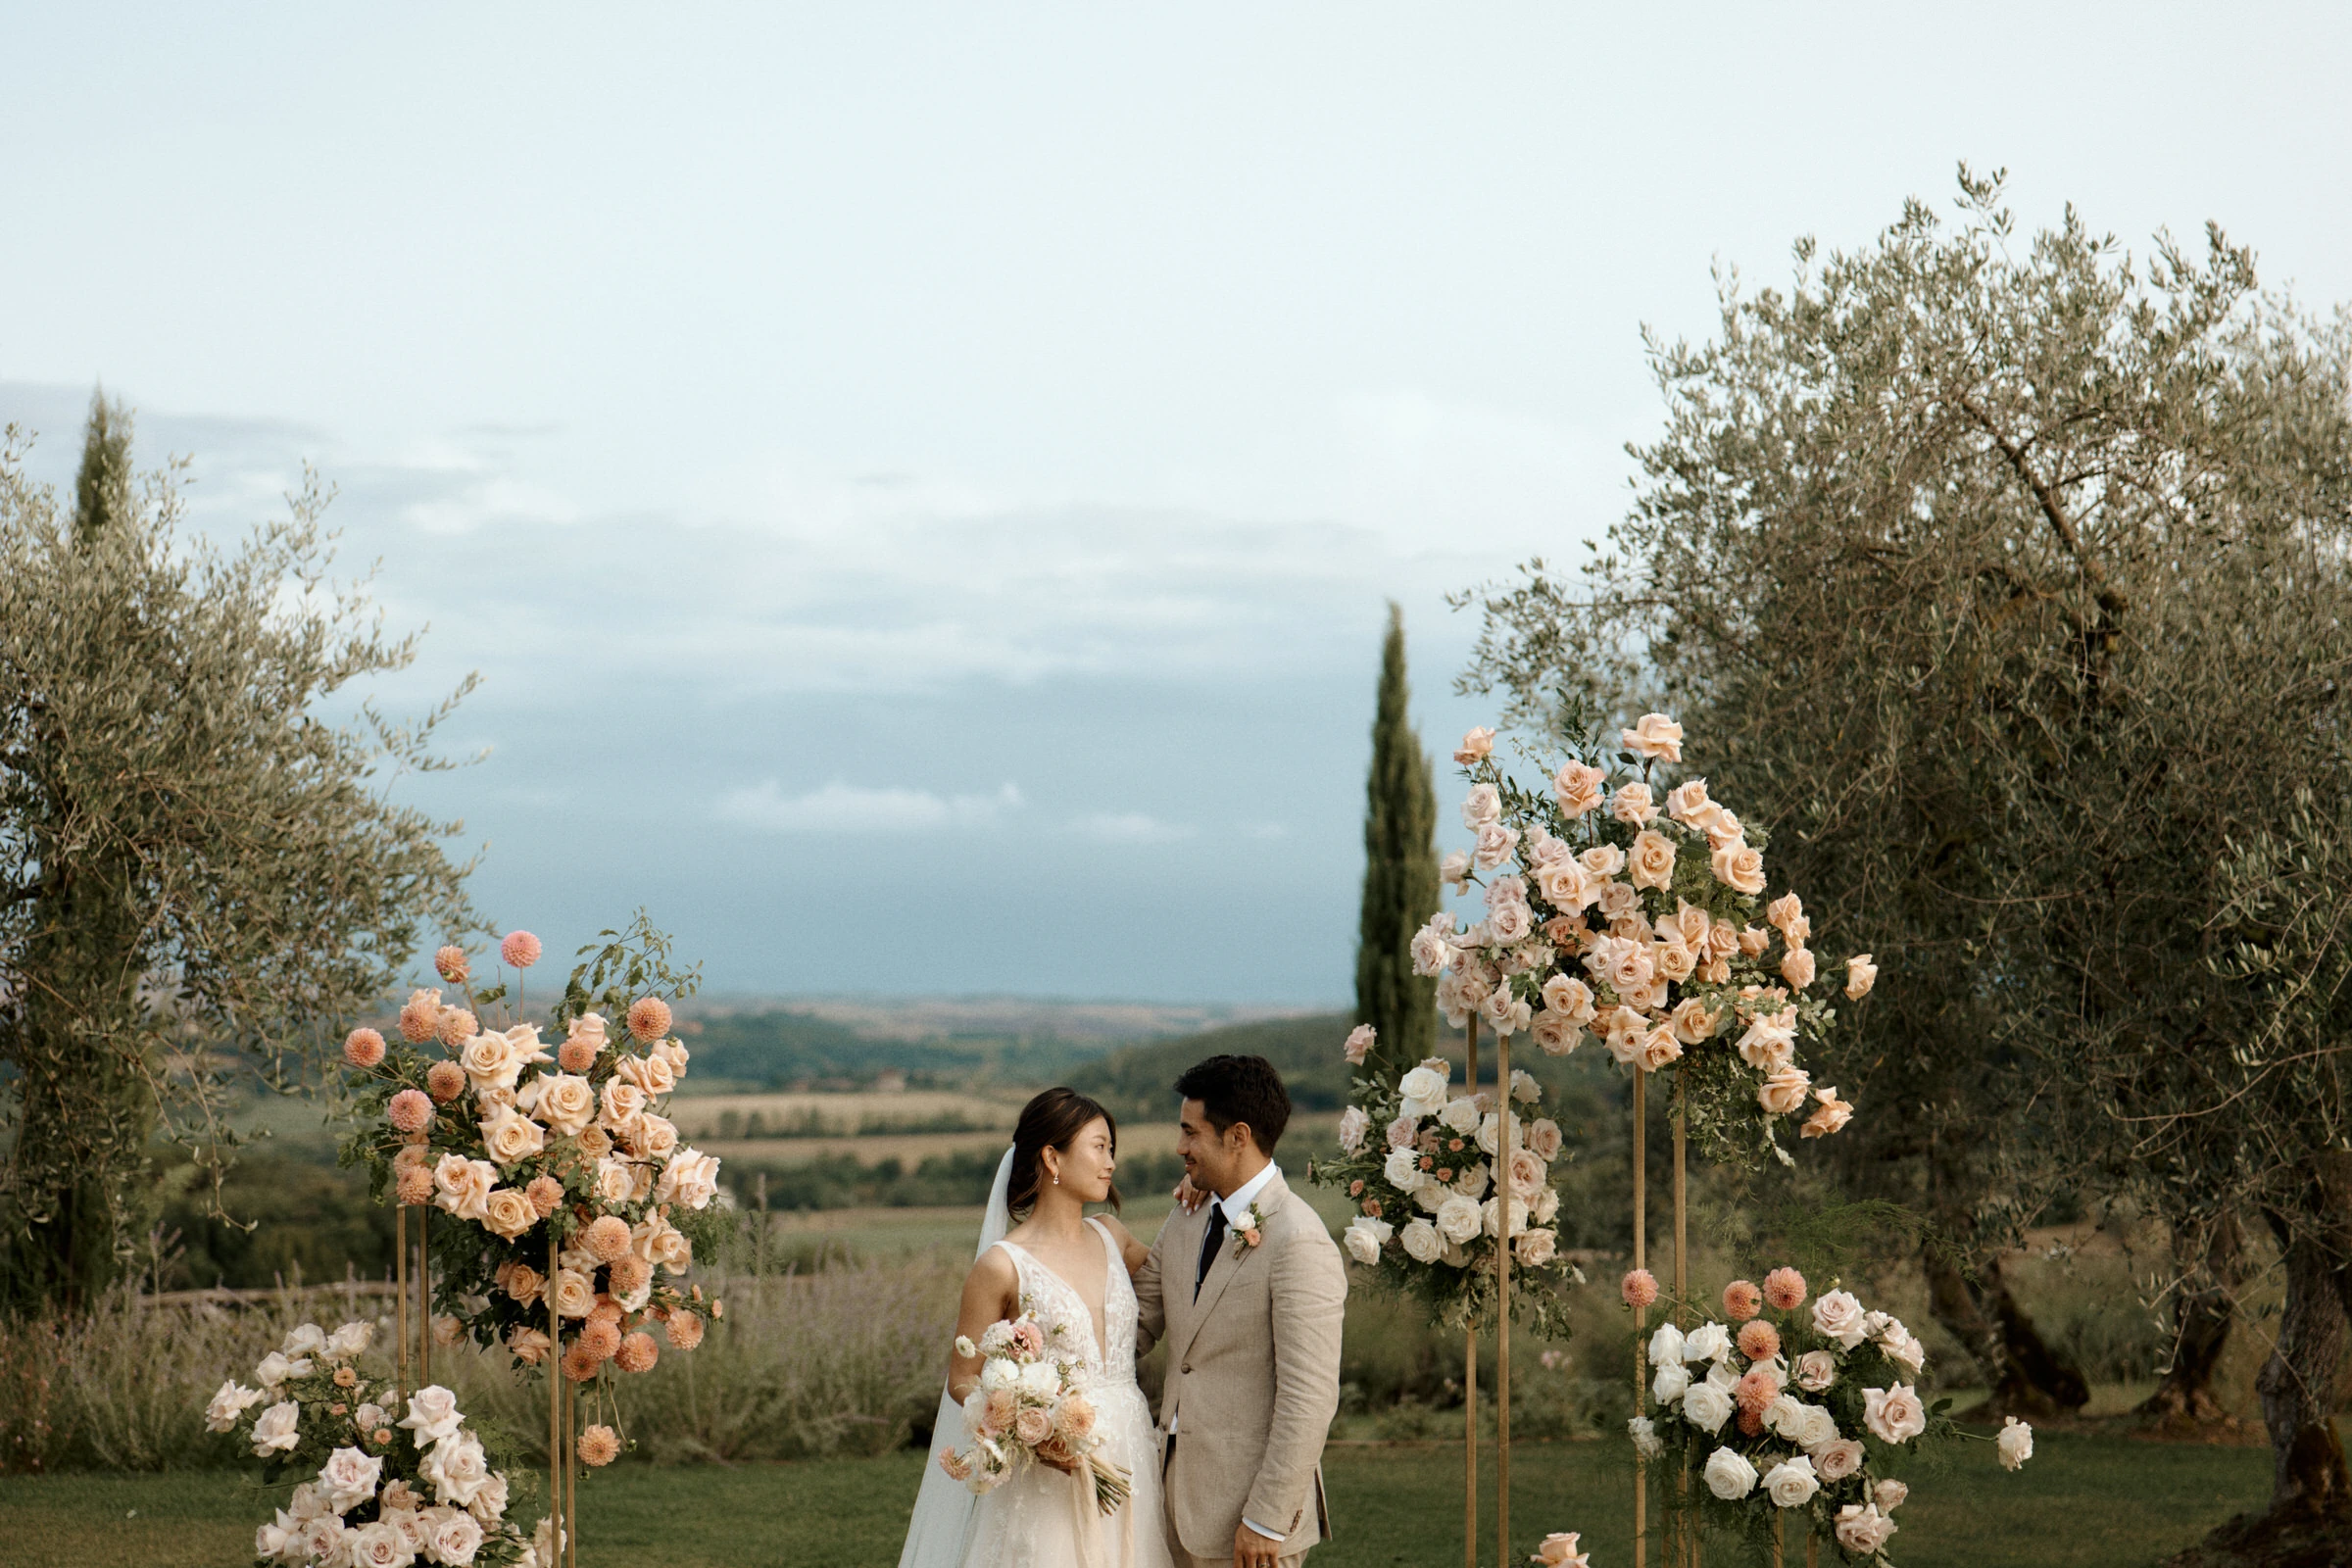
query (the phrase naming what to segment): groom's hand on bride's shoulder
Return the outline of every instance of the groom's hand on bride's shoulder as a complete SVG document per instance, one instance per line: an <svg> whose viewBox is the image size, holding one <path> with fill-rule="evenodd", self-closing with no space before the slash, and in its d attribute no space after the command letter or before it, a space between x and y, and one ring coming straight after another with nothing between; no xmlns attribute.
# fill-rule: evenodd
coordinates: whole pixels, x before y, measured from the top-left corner
<svg viewBox="0 0 2352 1568"><path fill-rule="evenodd" d="M1237 1525L1233 1558L1234 1568L1275 1568L1283 1543L1261 1534L1245 1523Z"/></svg>

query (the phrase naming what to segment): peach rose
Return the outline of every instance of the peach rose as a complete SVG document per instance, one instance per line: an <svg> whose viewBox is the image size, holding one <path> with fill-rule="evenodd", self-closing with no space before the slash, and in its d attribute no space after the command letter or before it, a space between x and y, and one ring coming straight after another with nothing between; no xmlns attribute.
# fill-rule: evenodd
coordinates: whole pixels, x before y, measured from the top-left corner
<svg viewBox="0 0 2352 1568"><path fill-rule="evenodd" d="M1643 1038L1641 1051L1640 1063L1642 1070L1654 1073L1682 1057L1683 1052L1681 1044L1670 1026L1662 1025L1648 1031Z"/></svg>
<svg viewBox="0 0 2352 1568"><path fill-rule="evenodd" d="M506 1342L512 1354L518 1363L528 1366L538 1366L551 1349L553 1344L544 1332L524 1325L515 1325L507 1333Z"/></svg>
<svg viewBox="0 0 2352 1568"><path fill-rule="evenodd" d="M1740 893L1751 895L1760 893L1766 885L1761 856L1757 851L1743 843L1736 843L1713 850L1710 858L1711 871L1718 881Z"/></svg>
<svg viewBox="0 0 2352 1568"><path fill-rule="evenodd" d="M1693 971L1696 961L1694 953L1679 940L1657 942L1652 945L1654 970L1658 977L1671 982L1678 982L1689 978Z"/></svg>
<svg viewBox="0 0 2352 1568"><path fill-rule="evenodd" d="M1653 829L1644 829L1635 839L1628 857L1629 878L1636 887L1663 889L1670 885L1676 861L1675 846L1671 840Z"/></svg>
<svg viewBox="0 0 2352 1568"><path fill-rule="evenodd" d="M487 1200L497 1181L497 1168L487 1160L469 1160L461 1154L451 1153L442 1156L432 1171L438 1205L461 1218L481 1222L487 1215Z"/></svg>
<svg viewBox="0 0 2352 1568"><path fill-rule="evenodd" d="M494 1160L502 1164L512 1164L542 1152L545 1145L545 1130L535 1121L511 1107L501 1106L496 1114L480 1123L480 1130L486 1150Z"/></svg>
<svg viewBox="0 0 2352 1568"><path fill-rule="evenodd" d="M1771 932L1762 928L1747 925L1738 931L1738 951L1745 956L1754 957L1762 956L1770 944Z"/></svg>
<svg viewBox="0 0 2352 1568"><path fill-rule="evenodd" d="M1049 1413L1042 1408L1031 1407L1019 1410L1014 1419L1012 1430L1016 1441L1026 1446L1035 1447L1053 1435L1053 1422Z"/></svg>
<svg viewBox="0 0 2352 1568"><path fill-rule="evenodd" d="M1802 1107L1810 1087L1809 1073L1793 1066L1785 1066L1768 1075L1758 1092L1758 1103L1771 1115L1788 1115Z"/></svg>
<svg viewBox="0 0 2352 1568"><path fill-rule="evenodd" d="M1816 975L1816 961L1812 952L1802 948L1794 948L1786 953L1779 971L1791 987L1800 989L1810 986Z"/></svg>
<svg viewBox="0 0 2352 1568"><path fill-rule="evenodd" d="M1494 730L1487 727L1474 727L1465 734L1452 757L1458 764L1470 765L1492 754Z"/></svg>
<svg viewBox="0 0 2352 1568"><path fill-rule="evenodd" d="M553 1305L563 1318L585 1318L595 1306L596 1292L588 1274L567 1267L558 1269L549 1290Z"/></svg>
<svg viewBox="0 0 2352 1568"><path fill-rule="evenodd" d="M1843 993L1850 1000L1860 1000L1872 991L1879 971L1869 953L1848 958L1847 963L1847 978Z"/></svg>
<svg viewBox="0 0 2352 1568"><path fill-rule="evenodd" d="M1571 818L1583 816L1598 807L1602 799L1601 787L1606 777L1604 770L1570 760L1558 770L1554 780L1555 797L1564 814Z"/></svg>
<svg viewBox="0 0 2352 1568"><path fill-rule="evenodd" d="M538 1222L539 1216L526 1195L513 1188L500 1188L491 1192L486 1199L483 1222L494 1233L510 1241L520 1237Z"/></svg>
<svg viewBox="0 0 2352 1568"><path fill-rule="evenodd" d="M1806 1138L1825 1137L1839 1131L1850 1119L1852 1108L1850 1104L1838 1099L1836 1086L1830 1086L1815 1092L1819 1106L1800 1127L1800 1136Z"/></svg>
<svg viewBox="0 0 2352 1568"><path fill-rule="evenodd" d="M1688 997L1678 1004L1670 1015L1669 1020L1678 1038L1688 1045L1699 1045L1714 1034L1721 1017L1720 1011L1709 1011L1701 998Z"/></svg>
<svg viewBox="0 0 2352 1568"><path fill-rule="evenodd" d="M1669 792L1665 804L1668 814L1677 821L1690 822L1693 813L1705 808L1709 803L1706 782L1702 777L1687 780Z"/></svg>
<svg viewBox="0 0 2352 1568"><path fill-rule="evenodd" d="M1591 876L1603 880L1615 877L1624 869L1626 862L1625 852L1612 845L1601 844L1585 850L1577 858L1579 862Z"/></svg>
<svg viewBox="0 0 2352 1568"><path fill-rule="evenodd" d="M1609 813L1618 820L1637 827L1644 827L1656 817L1658 810L1647 784L1637 781L1621 785L1609 801Z"/></svg>
<svg viewBox="0 0 2352 1568"><path fill-rule="evenodd" d="M1911 1386L1899 1384L1888 1390L1864 1389L1865 1413L1863 1422L1869 1431L1886 1443L1899 1445L1922 1435L1926 1429L1927 1417L1925 1407Z"/></svg>
<svg viewBox="0 0 2352 1568"><path fill-rule="evenodd" d="M1546 1163L1557 1158L1563 1146L1563 1136L1561 1130L1553 1120L1547 1117L1535 1120L1526 1130L1525 1150Z"/></svg>
<svg viewBox="0 0 2352 1568"><path fill-rule="evenodd" d="M1528 1268L1540 1268L1550 1264L1557 1255L1557 1233L1551 1228L1524 1229L1516 1233L1512 1245L1518 1263Z"/></svg>
<svg viewBox="0 0 2352 1568"><path fill-rule="evenodd" d="M623 1056L615 1065L615 1076L640 1090L647 1101L669 1093L675 1088L675 1076L666 1054L658 1051L645 1056Z"/></svg>
<svg viewBox="0 0 2352 1568"><path fill-rule="evenodd" d="M538 1299L545 1283L544 1277L529 1265L518 1261L511 1260L500 1265L494 1276L495 1283L502 1292L519 1303L527 1305Z"/></svg>
<svg viewBox="0 0 2352 1568"><path fill-rule="evenodd" d="M576 1136L587 1128L597 1109L596 1093L586 1078L559 1073L536 1078L537 1096L532 1107L549 1128L560 1135Z"/></svg>
<svg viewBox="0 0 2352 1568"><path fill-rule="evenodd" d="M1676 762L1681 760L1681 745L1684 734L1682 726L1666 715L1652 712L1642 715L1633 728L1621 731L1621 741L1625 749L1642 758Z"/></svg>

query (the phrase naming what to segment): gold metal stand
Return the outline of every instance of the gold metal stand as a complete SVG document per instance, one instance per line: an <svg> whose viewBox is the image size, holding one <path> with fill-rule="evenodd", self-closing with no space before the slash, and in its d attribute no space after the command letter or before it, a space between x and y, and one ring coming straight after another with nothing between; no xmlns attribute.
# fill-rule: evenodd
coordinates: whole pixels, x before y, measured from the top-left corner
<svg viewBox="0 0 2352 1568"><path fill-rule="evenodd" d="M1633 1084L1632 1168L1634 1224L1632 1250L1633 1268L1639 1270L1646 1267L1646 1074L1637 1066ZM1646 1568L1647 1527L1646 1463L1638 1457L1634 1483L1636 1525L1633 1561L1636 1568ZM1645 1408L1647 1384L1645 1352L1648 1307L1637 1307L1637 1334L1634 1352L1635 1381L1634 1409L1639 1412Z"/></svg>
<svg viewBox="0 0 2352 1568"><path fill-rule="evenodd" d="M1497 1036L1498 1164L1496 1168L1497 1239L1496 1261L1497 1295L1496 1328L1497 1340L1496 1407L1498 1439L1497 1489L1497 1521L1498 1568L1514 1568L1510 1544L1510 1392L1511 1270L1512 1249L1510 1163L1514 1148L1509 1035Z"/></svg>
<svg viewBox="0 0 2352 1568"><path fill-rule="evenodd" d="M1478 1468L1479 1438L1477 1410L1479 1341L1477 1325L1474 1321L1465 1330L1465 1562L1466 1568L1478 1568L1480 1553ZM1474 1012L1466 1025L1467 1090L1474 1100L1478 1087L1478 1018Z"/></svg>

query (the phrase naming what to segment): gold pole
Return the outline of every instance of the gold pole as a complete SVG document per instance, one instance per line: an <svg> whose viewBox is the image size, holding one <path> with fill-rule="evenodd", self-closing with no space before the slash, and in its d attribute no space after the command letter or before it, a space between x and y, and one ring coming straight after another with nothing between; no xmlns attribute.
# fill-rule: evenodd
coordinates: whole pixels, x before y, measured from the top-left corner
<svg viewBox="0 0 2352 1568"><path fill-rule="evenodd" d="M429 1247L429 1206L420 1206L418 1232L419 1318L420 1384L430 1384L430 1360L432 1326Z"/></svg>
<svg viewBox="0 0 2352 1568"><path fill-rule="evenodd" d="M567 1389L566 1462L564 1469L565 1505L564 1534L564 1560L568 1568L577 1568L576 1523L577 1450L578 1431L577 1387L565 1380Z"/></svg>
<svg viewBox="0 0 2352 1568"><path fill-rule="evenodd" d="M1478 1568L1480 1549L1478 1519L1478 1451L1479 1447L1477 1384L1479 1348L1477 1328L1473 1321L1465 1330L1465 1426L1466 1432L1465 1568ZM1474 1012L1465 1027L1468 1093L1475 1099L1478 1087L1478 1019Z"/></svg>
<svg viewBox="0 0 2352 1568"><path fill-rule="evenodd" d="M1806 1541L1806 1568L1819 1568L1819 1537L1811 1533L1809 1526Z"/></svg>
<svg viewBox="0 0 2352 1568"><path fill-rule="evenodd" d="M396 1298L397 1383L398 1396L404 1408L410 1388L409 1373L408 1288L406 1205L396 1200L395 1209L396 1221Z"/></svg>
<svg viewBox="0 0 2352 1568"><path fill-rule="evenodd" d="M1637 1065L1633 1085L1633 1127L1632 1131L1634 1226L1632 1250L1633 1267L1638 1270L1645 1267L1645 1088L1648 1075ZM1638 1458L1634 1487L1634 1499L1637 1518L1634 1547L1634 1568L1646 1568L1646 1464ZM1635 1375L1635 1408L1638 1413L1644 1408L1647 1385L1645 1351L1647 1307L1637 1308L1637 1336L1634 1355Z"/></svg>
<svg viewBox="0 0 2352 1568"><path fill-rule="evenodd" d="M547 1353L550 1384L550 1466L549 1518L551 1526L551 1550L562 1530L561 1483L562 1467L562 1420L561 1321L554 1294L558 1257L558 1246L551 1223L549 1243L549 1264L544 1291L548 1311L550 1348Z"/></svg>
<svg viewBox="0 0 2352 1568"><path fill-rule="evenodd" d="M1672 1122L1674 1161L1672 1188L1674 1210L1674 1283L1677 1299L1676 1318L1678 1326L1688 1327L1687 1232L1687 1126L1685 1083L1678 1070L1675 1080ZM1677 1481L1687 1518L1685 1533L1690 1568L1697 1568L1700 1547L1697 1519L1688 1508L1690 1479L1687 1459Z"/></svg>
<svg viewBox="0 0 2352 1568"><path fill-rule="evenodd" d="M1772 1556L1774 1568L1784 1568L1784 1534L1785 1516L1776 1510Z"/></svg>
<svg viewBox="0 0 2352 1568"><path fill-rule="evenodd" d="M1513 1115L1511 1111L1509 1035L1497 1036L1497 1107L1498 1123L1497 1212L1497 1348L1496 1403L1498 1438L1497 1490L1498 1568L1513 1568L1510 1544L1510 1355L1511 1246L1509 1167L1513 1150Z"/></svg>

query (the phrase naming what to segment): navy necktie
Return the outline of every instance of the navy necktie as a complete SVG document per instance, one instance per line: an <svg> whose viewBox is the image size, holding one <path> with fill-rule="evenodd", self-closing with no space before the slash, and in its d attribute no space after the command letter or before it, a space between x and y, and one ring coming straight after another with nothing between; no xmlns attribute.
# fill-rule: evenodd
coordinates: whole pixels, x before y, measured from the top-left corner
<svg viewBox="0 0 2352 1568"><path fill-rule="evenodd" d="M1227 1222L1222 1202L1212 1198L1210 1201L1211 1215L1204 1237L1198 1262L1195 1289L1196 1300L1201 1285L1214 1260L1217 1250L1226 1235Z"/></svg>

